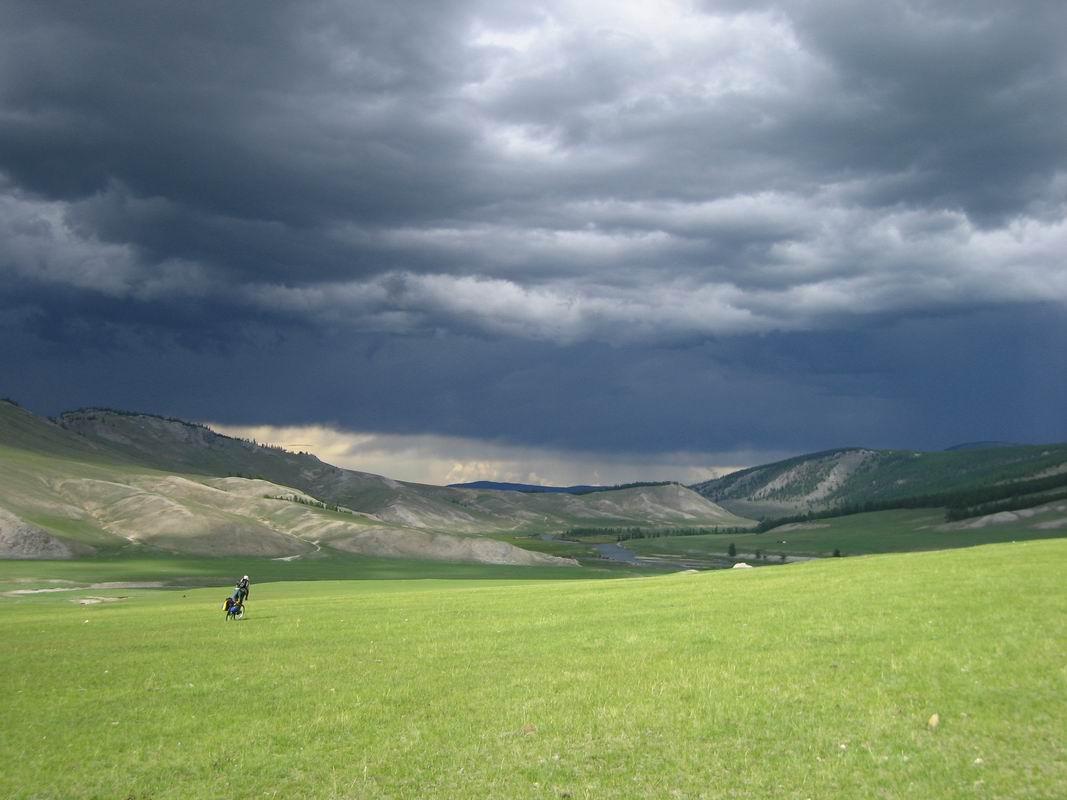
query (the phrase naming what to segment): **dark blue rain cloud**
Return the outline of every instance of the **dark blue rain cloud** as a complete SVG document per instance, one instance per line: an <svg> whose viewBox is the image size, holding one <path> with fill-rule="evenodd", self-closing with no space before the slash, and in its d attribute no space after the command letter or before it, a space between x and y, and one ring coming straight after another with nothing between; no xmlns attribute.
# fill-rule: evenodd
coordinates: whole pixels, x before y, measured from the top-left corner
<svg viewBox="0 0 1067 800"><path fill-rule="evenodd" d="M3 3L0 40L0 391L48 414L82 404L104 404L239 424L327 424L352 430L441 435L600 453L787 453L846 444L935 448L971 439L1065 440L1064 313L1067 296L1067 13L1061 3L568 3L471 3Z"/></svg>

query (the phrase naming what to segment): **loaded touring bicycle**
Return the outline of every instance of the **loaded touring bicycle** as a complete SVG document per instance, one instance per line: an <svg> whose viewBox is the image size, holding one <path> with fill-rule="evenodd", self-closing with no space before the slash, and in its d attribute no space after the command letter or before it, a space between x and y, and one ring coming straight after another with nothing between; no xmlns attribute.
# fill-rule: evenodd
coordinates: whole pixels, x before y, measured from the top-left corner
<svg viewBox="0 0 1067 800"><path fill-rule="evenodd" d="M224 600L224 607L227 621L231 619L238 620L242 619L244 615L244 603L249 594L249 578L246 574L238 583L233 593Z"/></svg>
<svg viewBox="0 0 1067 800"><path fill-rule="evenodd" d="M239 620L243 618L244 614L244 605L242 601L233 596L229 596L225 599L224 606L227 620Z"/></svg>

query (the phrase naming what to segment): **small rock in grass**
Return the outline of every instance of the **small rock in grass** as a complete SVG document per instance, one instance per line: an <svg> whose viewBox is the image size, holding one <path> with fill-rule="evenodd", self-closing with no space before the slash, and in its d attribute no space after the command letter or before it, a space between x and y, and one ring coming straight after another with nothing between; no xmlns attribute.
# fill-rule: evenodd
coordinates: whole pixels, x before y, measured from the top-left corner
<svg viewBox="0 0 1067 800"><path fill-rule="evenodd" d="M939 727L940 722L940 718L938 713L934 713L929 719L927 725L929 730L934 731Z"/></svg>

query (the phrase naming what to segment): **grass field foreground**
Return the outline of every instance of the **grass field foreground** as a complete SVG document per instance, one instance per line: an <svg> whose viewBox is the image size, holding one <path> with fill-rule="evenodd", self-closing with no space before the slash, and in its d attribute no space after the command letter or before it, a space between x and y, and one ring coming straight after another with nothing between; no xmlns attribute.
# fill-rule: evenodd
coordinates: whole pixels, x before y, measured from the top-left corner
<svg viewBox="0 0 1067 800"><path fill-rule="evenodd" d="M245 621L226 623L219 606L225 589L123 591L128 600L81 608L58 594L0 600L0 764L0 796L14 798L855 798L1061 798L1067 796L1067 540L827 561L776 568L631 579L485 586L474 581L329 581L256 584Z"/></svg>

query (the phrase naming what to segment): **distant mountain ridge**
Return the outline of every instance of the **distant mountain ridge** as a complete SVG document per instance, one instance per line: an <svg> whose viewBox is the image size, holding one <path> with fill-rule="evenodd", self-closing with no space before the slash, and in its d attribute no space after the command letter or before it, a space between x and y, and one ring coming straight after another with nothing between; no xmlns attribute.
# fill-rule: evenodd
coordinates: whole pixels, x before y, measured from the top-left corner
<svg viewBox="0 0 1067 800"><path fill-rule="evenodd" d="M489 481L488 480L456 484L448 484L449 488L472 489L500 491L514 491L533 494L548 493L580 495L635 488L670 485L678 482L670 481L639 482L611 485L574 485L565 487Z"/></svg>
<svg viewBox="0 0 1067 800"><path fill-rule="evenodd" d="M448 488L483 490L506 491L515 491L525 493L557 493L574 494L597 490L601 490L606 487L586 485L579 485L566 487L490 481L484 480L462 483L448 484Z"/></svg>
<svg viewBox="0 0 1067 800"><path fill-rule="evenodd" d="M970 442L958 444L944 449L949 452L965 450L984 449L1014 447L1018 447L1022 445L1015 443L996 441L980 441L976 442Z"/></svg>
<svg viewBox="0 0 1067 800"><path fill-rule="evenodd" d="M872 506L889 507L896 503L906 504L911 499L966 493L1017 482L1038 481L1062 474L1067 485L1067 444L1013 445L998 447L972 447L934 452L843 448L805 455L743 470L689 487L735 514L755 518L771 518L822 512L837 508Z"/></svg>

